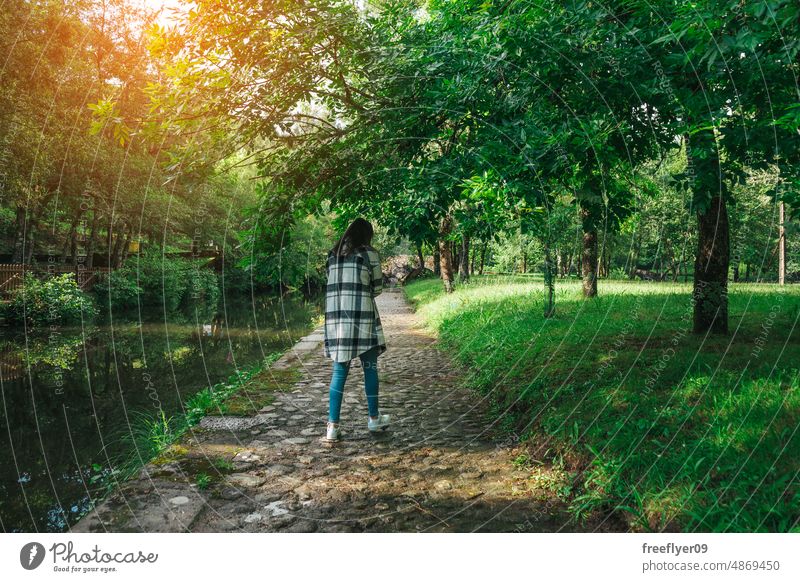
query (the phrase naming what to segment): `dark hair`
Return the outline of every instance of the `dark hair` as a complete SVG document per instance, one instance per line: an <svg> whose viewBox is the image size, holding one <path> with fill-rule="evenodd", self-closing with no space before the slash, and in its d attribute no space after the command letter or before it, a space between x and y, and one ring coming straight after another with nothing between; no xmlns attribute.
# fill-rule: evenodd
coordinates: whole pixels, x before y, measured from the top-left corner
<svg viewBox="0 0 800 582"><path fill-rule="evenodd" d="M331 250L334 255L341 256L348 256L357 248L370 245L374 233L372 225L366 220L362 218L356 218L349 226L344 233Z"/></svg>

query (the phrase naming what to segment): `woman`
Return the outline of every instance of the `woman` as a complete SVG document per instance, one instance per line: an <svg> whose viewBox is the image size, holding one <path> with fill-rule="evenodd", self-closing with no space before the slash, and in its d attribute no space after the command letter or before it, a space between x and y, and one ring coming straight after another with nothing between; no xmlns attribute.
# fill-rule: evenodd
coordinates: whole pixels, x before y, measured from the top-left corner
<svg viewBox="0 0 800 582"><path fill-rule="evenodd" d="M333 359L333 370L329 393L329 415L326 439L332 442L340 438L339 419L344 387L352 358L359 356L364 370L365 388L369 413L368 428L372 432L384 430L389 426L389 415L379 413L377 357L387 349L374 297L382 292L382 274L379 255L370 245L374 230L368 221L358 217L347 229L341 238L328 253L325 309L324 344L325 355Z"/></svg>

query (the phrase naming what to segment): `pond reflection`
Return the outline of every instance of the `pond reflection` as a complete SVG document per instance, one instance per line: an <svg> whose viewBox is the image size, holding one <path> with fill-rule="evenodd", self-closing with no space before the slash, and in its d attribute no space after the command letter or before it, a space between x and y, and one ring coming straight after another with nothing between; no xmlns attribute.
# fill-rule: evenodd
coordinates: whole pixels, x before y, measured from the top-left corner
<svg viewBox="0 0 800 582"><path fill-rule="evenodd" d="M313 327L313 320L319 315L319 303L298 297L266 298L226 301L223 308L174 313L165 318L163 312L144 313L142 320L126 320L114 312L112 323L72 328L44 329L26 336L7 328L0 332L0 528L4 531L64 531L89 507L94 482L127 452L125 434L133 417L156 414L160 407L168 416L182 411L185 400L202 389L227 379L238 369L248 367L289 346Z"/></svg>

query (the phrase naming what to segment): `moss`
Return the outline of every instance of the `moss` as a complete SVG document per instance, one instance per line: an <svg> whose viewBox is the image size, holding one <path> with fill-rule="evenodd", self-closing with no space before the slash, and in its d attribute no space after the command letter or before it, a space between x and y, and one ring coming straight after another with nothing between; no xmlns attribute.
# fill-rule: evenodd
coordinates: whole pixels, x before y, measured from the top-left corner
<svg viewBox="0 0 800 582"><path fill-rule="evenodd" d="M189 451L188 447L179 443L174 443L168 447L155 458L150 463L157 466L162 466L180 459L186 455Z"/></svg>
<svg viewBox="0 0 800 582"><path fill-rule="evenodd" d="M236 416L249 416L258 413L260 409L274 402L276 392L287 392L292 390L300 375L298 368L291 368L284 370L277 370L267 369L257 374L236 392L222 403L221 408L225 415Z"/></svg>

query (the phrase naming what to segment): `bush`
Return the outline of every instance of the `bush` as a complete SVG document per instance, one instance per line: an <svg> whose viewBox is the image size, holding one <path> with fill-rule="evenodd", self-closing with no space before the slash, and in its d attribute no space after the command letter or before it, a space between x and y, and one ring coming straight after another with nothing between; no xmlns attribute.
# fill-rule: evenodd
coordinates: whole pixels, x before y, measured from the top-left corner
<svg viewBox="0 0 800 582"><path fill-rule="evenodd" d="M123 270L117 270L111 272L106 280L100 282L95 285L94 290L102 302L106 304L110 301L110 304L115 307L132 307L136 305L138 296L142 293L142 289L137 285L135 277L132 278L129 273Z"/></svg>
<svg viewBox="0 0 800 582"><path fill-rule="evenodd" d="M114 272L106 283L98 284L95 288L99 296L107 300L110 296L112 308L136 306L137 300L143 305L163 305L166 310L173 311L181 306L200 302L211 305L216 305L221 294L218 276L213 271L202 266L202 261L188 259L163 257L160 251L141 254L128 260L124 266Z"/></svg>
<svg viewBox="0 0 800 582"><path fill-rule="evenodd" d="M97 315L97 309L91 297L80 290L73 275L69 273L41 280L30 273L26 273L23 287L16 291L5 310L6 318L13 323L21 323L26 320L31 326L45 324L52 325L79 322L84 318L91 319Z"/></svg>
<svg viewBox="0 0 800 582"><path fill-rule="evenodd" d="M216 305L219 300L221 293L219 278L215 272L209 269L195 266L187 274L187 289L185 301L189 303L200 302L213 305Z"/></svg>

